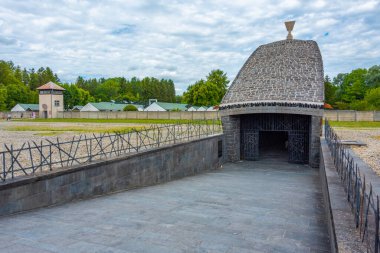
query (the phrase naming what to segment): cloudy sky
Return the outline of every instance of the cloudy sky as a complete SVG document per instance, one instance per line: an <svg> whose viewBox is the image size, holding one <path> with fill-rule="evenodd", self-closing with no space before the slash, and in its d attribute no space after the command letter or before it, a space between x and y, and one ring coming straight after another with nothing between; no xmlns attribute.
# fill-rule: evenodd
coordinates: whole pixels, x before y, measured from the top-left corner
<svg viewBox="0 0 380 253"><path fill-rule="evenodd" d="M118 1L80 0L0 0L0 59L13 61L18 65L28 68L50 67L57 73L62 81L72 82L80 75L87 78L92 77L135 76L140 77L149 76L174 79L179 95L190 84L204 77L213 69L219 68L226 72L232 81L241 67L252 52L260 45L287 38L287 33L283 22L287 20L297 20L293 33L295 39L316 40L320 47L324 61L325 73L333 76L341 72L348 72L355 68L372 66L380 63L380 0L370 0L354 1L350 0L336 1L313 0L309 1L287 0L221 0L199 1L122 0Z"/></svg>

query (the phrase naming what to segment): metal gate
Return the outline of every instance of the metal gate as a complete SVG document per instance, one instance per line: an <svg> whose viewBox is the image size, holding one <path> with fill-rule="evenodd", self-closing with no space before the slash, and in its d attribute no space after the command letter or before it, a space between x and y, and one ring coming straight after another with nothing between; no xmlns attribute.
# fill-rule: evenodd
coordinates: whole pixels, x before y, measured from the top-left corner
<svg viewBox="0 0 380 253"><path fill-rule="evenodd" d="M251 114L249 115L241 115L241 158L245 160L259 160L259 131L288 131L288 158L289 162L300 163L308 163L309 149L310 116L306 115L282 114Z"/></svg>
<svg viewBox="0 0 380 253"><path fill-rule="evenodd" d="M303 163L307 161L308 161L308 138L308 134L307 132L299 131L289 131L288 134L288 156L289 162L298 163Z"/></svg>

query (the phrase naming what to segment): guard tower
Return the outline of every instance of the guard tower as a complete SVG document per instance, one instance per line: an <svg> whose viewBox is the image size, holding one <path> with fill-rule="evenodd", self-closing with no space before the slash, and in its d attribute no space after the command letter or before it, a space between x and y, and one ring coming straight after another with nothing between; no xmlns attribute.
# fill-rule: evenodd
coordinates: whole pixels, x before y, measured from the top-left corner
<svg viewBox="0 0 380 253"><path fill-rule="evenodd" d="M59 111L63 111L64 107L63 92L65 89L58 85L52 82L48 82L48 83L41 86L36 89L39 91L39 117L42 118L56 118L57 116L57 112Z"/></svg>
<svg viewBox="0 0 380 253"><path fill-rule="evenodd" d="M268 150L275 151L280 150L289 162L308 164L313 167L319 167L319 158L321 122L323 114L323 103L324 99L323 64L319 48L315 41L307 40L295 40L291 34L295 21L285 22L288 33L287 39L259 46L248 59L241 69L224 97L220 106L220 110L226 142L226 157L228 161L247 160L260 160Z"/></svg>

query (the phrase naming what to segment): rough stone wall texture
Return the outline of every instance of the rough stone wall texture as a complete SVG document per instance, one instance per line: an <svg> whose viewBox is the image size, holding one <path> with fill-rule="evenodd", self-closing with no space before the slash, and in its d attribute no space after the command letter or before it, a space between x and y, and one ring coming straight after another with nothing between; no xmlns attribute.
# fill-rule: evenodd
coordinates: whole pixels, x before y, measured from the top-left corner
<svg viewBox="0 0 380 253"><path fill-rule="evenodd" d="M318 45L315 41L291 40L283 40L260 46L248 59L236 77L222 101L221 106L228 104L258 101L277 101L323 103L324 97L324 76L322 59Z"/></svg>
<svg viewBox="0 0 380 253"><path fill-rule="evenodd" d="M130 189L162 183L188 176L194 175L205 171L215 169L219 167L223 161L223 157L219 157L218 152L218 142L223 139L223 134L186 143L177 144L171 147L162 148L124 157L120 157L87 165L68 168L38 176L25 178L14 181L8 181L4 183L0 183L0 215L5 215L41 207L65 203L74 200L88 198L113 192Z"/></svg>
<svg viewBox="0 0 380 253"><path fill-rule="evenodd" d="M314 168L318 168L320 163L320 138L322 127L322 117L315 116L311 116L310 132L309 151L309 165Z"/></svg>
<svg viewBox="0 0 380 253"><path fill-rule="evenodd" d="M240 136L240 116L225 116L221 118L223 127L224 138L225 142L224 143L224 156L227 162L228 161L232 161L230 162L239 161L240 159L240 143L241 145Z"/></svg>

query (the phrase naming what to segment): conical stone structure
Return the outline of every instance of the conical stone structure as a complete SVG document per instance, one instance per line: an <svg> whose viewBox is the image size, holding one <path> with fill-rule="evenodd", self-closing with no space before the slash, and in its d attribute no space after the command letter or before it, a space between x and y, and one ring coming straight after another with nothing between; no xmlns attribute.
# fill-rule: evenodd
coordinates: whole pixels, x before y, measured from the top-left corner
<svg viewBox="0 0 380 253"><path fill-rule="evenodd" d="M221 105L222 110L243 107L248 107L253 106L250 104L271 103L279 104L286 103L299 105L300 108L315 108L319 109L323 106L324 94L324 78L322 58L318 45L315 41L291 40L284 40L260 46L248 59L239 72L223 99Z"/></svg>
<svg viewBox="0 0 380 253"><path fill-rule="evenodd" d="M245 63L232 83L222 101L220 108L225 136L225 155L230 162L242 159L255 160L260 159L260 141L261 131L285 131L287 138L286 145L289 145L289 162L309 163L312 167L317 167L319 163L319 138L323 113L324 91L324 77L322 57L316 41L287 39L260 46L255 50ZM303 128L293 122L302 122ZM249 144L247 139L253 139Z"/></svg>

